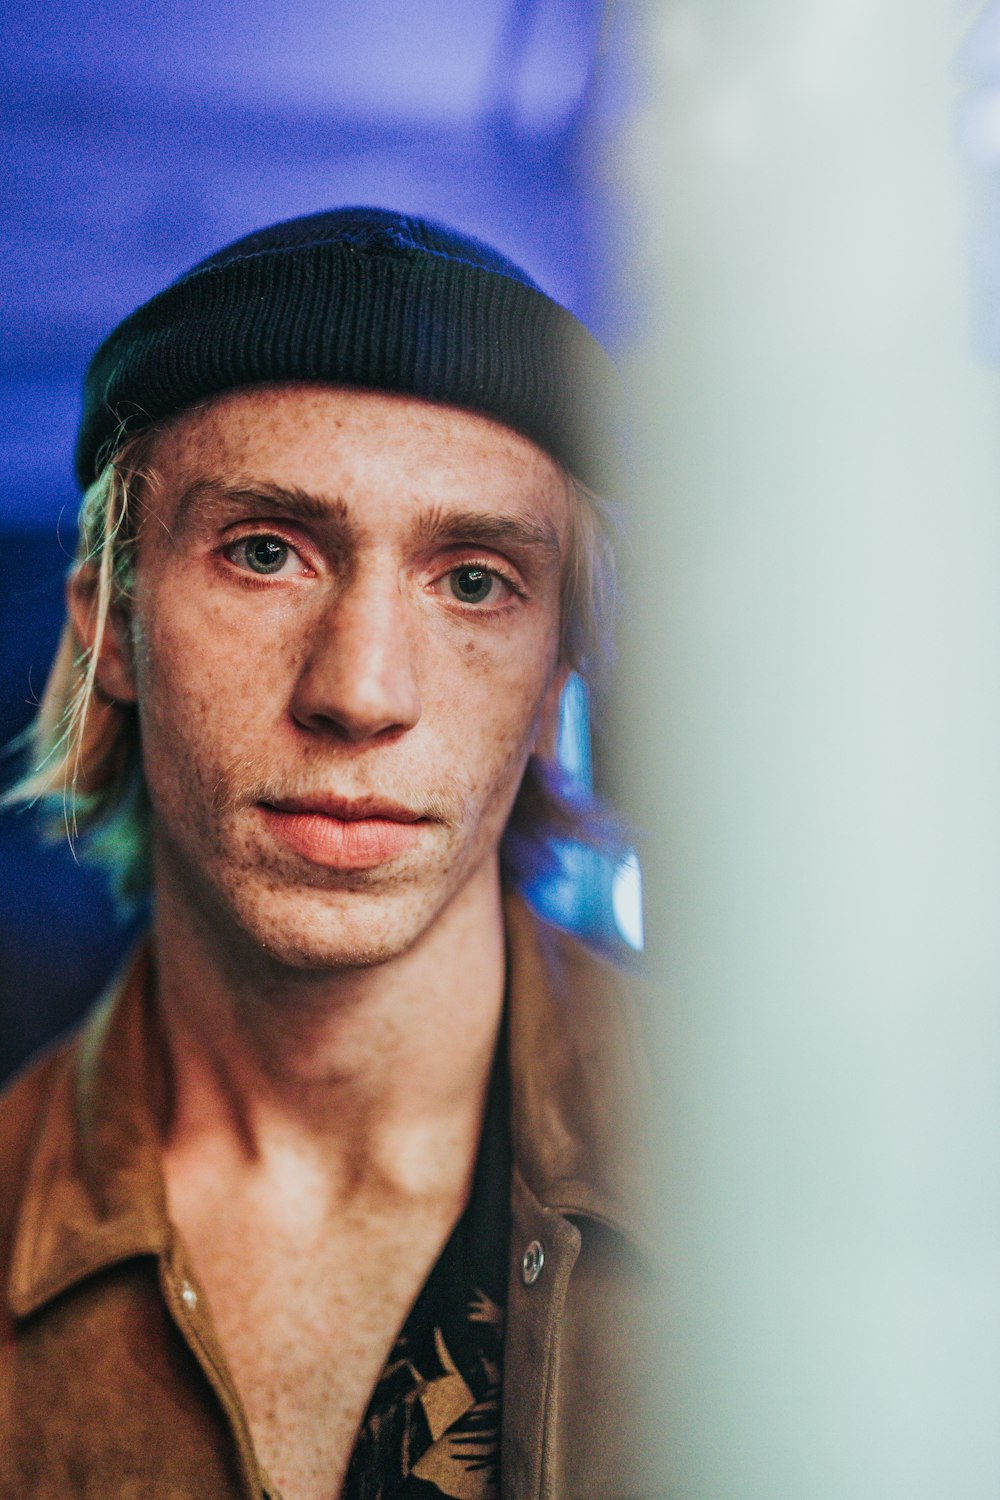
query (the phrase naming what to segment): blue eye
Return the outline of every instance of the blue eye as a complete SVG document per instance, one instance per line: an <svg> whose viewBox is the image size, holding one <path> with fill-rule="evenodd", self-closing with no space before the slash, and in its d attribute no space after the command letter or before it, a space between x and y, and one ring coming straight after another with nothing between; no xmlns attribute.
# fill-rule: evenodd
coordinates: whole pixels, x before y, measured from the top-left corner
<svg viewBox="0 0 1000 1500"><path fill-rule="evenodd" d="M251 570L259 574L272 574L277 572L283 567L289 556L290 548L278 538L271 536L259 536L246 539L240 546L245 560Z"/></svg>
<svg viewBox="0 0 1000 1500"><path fill-rule="evenodd" d="M495 575L486 569L475 566L464 566L452 570L449 575L451 590L455 598L467 603L480 603L489 598L497 581Z"/></svg>

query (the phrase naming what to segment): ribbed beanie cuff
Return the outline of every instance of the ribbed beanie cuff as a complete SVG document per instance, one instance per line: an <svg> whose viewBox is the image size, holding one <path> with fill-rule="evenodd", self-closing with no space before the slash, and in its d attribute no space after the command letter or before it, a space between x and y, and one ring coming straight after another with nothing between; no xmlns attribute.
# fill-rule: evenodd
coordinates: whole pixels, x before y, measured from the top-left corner
<svg viewBox="0 0 1000 1500"><path fill-rule="evenodd" d="M614 367L578 319L540 290L522 270L490 247L436 223L375 209L338 209L290 221L252 234L208 258L133 313L101 344L87 372L76 456L77 478L87 487L117 443L213 394L263 382L318 381L412 394L491 415L538 443L588 486L606 494L620 485L616 443L619 386Z"/></svg>

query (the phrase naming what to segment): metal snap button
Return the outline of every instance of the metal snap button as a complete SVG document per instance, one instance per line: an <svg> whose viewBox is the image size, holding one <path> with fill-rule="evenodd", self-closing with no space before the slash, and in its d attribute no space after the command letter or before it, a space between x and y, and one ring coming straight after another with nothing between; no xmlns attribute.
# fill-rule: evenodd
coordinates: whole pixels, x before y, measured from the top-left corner
<svg viewBox="0 0 1000 1500"><path fill-rule="evenodd" d="M184 1280L181 1284L180 1293L182 1301L189 1310L193 1310L196 1306L198 1300L197 1293L188 1281Z"/></svg>
<svg viewBox="0 0 1000 1500"><path fill-rule="evenodd" d="M522 1278L525 1285L530 1287L537 1281L543 1268L545 1256L543 1246L538 1240L534 1240L529 1243L524 1253L522 1263Z"/></svg>

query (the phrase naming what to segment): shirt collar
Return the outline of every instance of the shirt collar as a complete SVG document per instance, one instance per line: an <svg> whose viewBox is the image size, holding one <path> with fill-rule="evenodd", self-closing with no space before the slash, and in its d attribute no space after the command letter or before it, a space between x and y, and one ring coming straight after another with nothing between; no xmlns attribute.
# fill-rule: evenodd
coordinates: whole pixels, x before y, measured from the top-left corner
<svg viewBox="0 0 1000 1500"><path fill-rule="evenodd" d="M172 1240L158 1141L168 1093L168 1052L156 1021L152 956L147 941L93 1012L61 1060L40 1123L20 1211L12 1257L9 1298L13 1314L24 1317L96 1271L136 1255L163 1255ZM647 1192L650 1159L642 1134L643 1062L636 1041L635 1002L624 976L555 929L543 928L519 896L509 893L505 900L514 1166L539 1201L564 1213L601 1220L649 1250Z"/></svg>

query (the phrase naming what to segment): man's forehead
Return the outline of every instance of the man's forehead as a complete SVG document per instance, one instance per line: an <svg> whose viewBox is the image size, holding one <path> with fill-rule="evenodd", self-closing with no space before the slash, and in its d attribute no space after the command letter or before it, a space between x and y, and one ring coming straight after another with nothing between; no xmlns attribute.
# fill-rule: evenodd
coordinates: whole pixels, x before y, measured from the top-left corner
<svg viewBox="0 0 1000 1500"><path fill-rule="evenodd" d="M474 411L403 394L316 384L284 384L229 391L190 408L163 426L156 443L160 460L204 464L209 457L223 458L233 454L243 457L277 446L287 458L299 454L304 462L335 462L341 453L355 458L367 445L390 449L458 473L485 460L513 476L540 483L562 480L563 469L536 443L497 420Z"/></svg>
<svg viewBox="0 0 1000 1500"><path fill-rule="evenodd" d="M564 469L532 441L495 420L467 410L400 395L327 386L289 385L247 389L215 398L179 415L156 434L147 467L155 474L162 518L177 528L199 517L248 506L283 512L296 519L338 525L346 534L363 526L367 511L407 511L411 528L434 538L484 520L493 524L498 545L506 539L555 548L569 524L570 490Z"/></svg>

